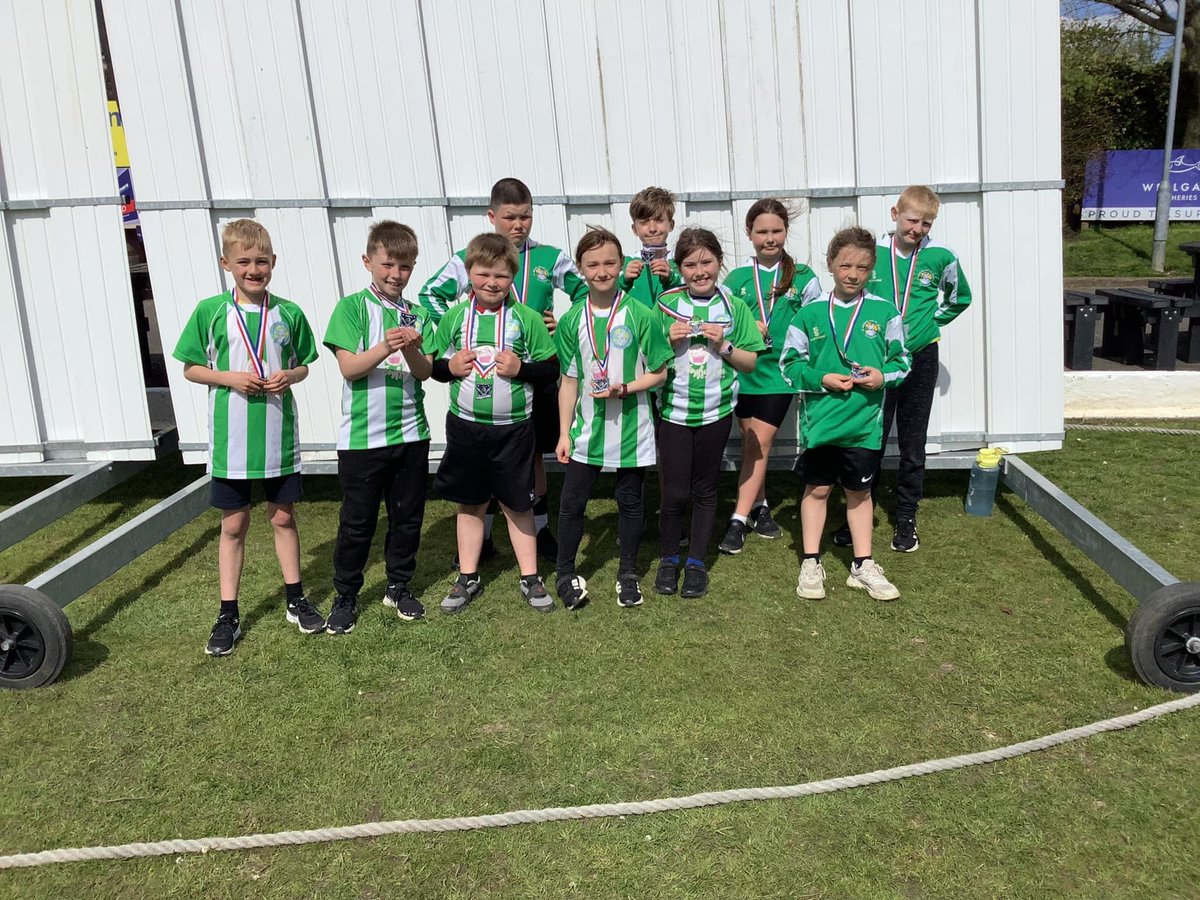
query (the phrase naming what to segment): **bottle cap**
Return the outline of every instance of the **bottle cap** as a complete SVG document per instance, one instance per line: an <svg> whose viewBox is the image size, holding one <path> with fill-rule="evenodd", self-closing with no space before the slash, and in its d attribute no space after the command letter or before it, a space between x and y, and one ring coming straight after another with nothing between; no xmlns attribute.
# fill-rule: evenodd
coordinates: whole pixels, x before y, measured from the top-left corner
<svg viewBox="0 0 1200 900"><path fill-rule="evenodd" d="M979 467L983 469L992 469L998 467L1002 456L1007 452L1006 448L984 448L979 451L976 458L976 462Z"/></svg>

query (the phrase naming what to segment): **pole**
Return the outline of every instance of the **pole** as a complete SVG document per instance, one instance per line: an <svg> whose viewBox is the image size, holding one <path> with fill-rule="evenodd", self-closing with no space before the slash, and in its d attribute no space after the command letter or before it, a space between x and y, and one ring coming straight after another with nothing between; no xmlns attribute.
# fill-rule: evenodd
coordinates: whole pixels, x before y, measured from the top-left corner
<svg viewBox="0 0 1200 900"><path fill-rule="evenodd" d="M1165 270L1165 259L1168 230L1171 193L1170 168L1174 137L1174 128L1184 25L1186 0L1178 0L1178 5L1168 112L1163 161L1162 178L1158 189L1151 263L1153 271L1160 273Z"/></svg>

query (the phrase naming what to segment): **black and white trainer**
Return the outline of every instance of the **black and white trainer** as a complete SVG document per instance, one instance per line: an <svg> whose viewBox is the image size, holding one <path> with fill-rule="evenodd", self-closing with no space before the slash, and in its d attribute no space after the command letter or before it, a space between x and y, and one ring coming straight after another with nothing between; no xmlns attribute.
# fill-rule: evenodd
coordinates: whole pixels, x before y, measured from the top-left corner
<svg viewBox="0 0 1200 900"><path fill-rule="evenodd" d="M638 577L635 573L626 573L618 576L618 580L616 585L618 605L624 608L632 608L642 605L643 597Z"/></svg>
<svg viewBox="0 0 1200 900"><path fill-rule="evenodd" d="M853 546L853 541L848 524L844 524L831 534L831 542L836 546L846 548Z"/></svg>
<svg viewBox="0 0 1200 900"><path fill-rule="evenodd" d="M304 634L318 634L326 629L326 621L305 595L296 600L288 602L286 606L286 620L291 624L297 625L300 632Z"/></svg>
<svg viewBox="0 0 1200 900"><path fill-rule="evenodd" d="M576 610L587 604L588 593L586 580L577 574L558 579L556 583L556 590L559 598L567 610Z"/></svg>
<svg viewBox="0 0 1200 900"><path fill-rule="evenodd" d="M216 620L205 648L205 654L212 656L223 656L231 654L236 642L241 637L240 622L239 618L231 614L223 614Z"/></svg>
<svg viewBox="0 0 1200 900"><path fill-rule="evenodd" d="M405 621L415 621L423 618L425 613L423 605L411 592L406 584L388 583L382 603L387 606L395 609L399 618Z"/></svg>
<svg viewBox="0 0 1200 900"><path fill-rule="evenodd" d="M357 604L357 596L340 594L335 597L329 616L326 621L326 627L329 633L338 635L351 633L356 625L358 615Z"/></svg>
<svg viewBox="0 0 1200 900"><path fill-rule="evenodd" d="M742 552L748 530L748 525L736 519L731 519L726 532L718 548L720 552L729 555L736 555Z"/></svg>
<svg viewBox="0 0 1200 900"><path fill-rule="evenodd" d="M897 520L891 547L894 551L910 553L915 551L919 548L920 544L915 527L915 518L901 518Z"/></svg>
<svg viewBox="0 0 1200 900"><path fill-rule="evenodd" d="M761 504L753 509L750 516L750 523L754 532L761 537L768 539L775 539L781 536L782 530L773 518L769 507Z"/></svg>

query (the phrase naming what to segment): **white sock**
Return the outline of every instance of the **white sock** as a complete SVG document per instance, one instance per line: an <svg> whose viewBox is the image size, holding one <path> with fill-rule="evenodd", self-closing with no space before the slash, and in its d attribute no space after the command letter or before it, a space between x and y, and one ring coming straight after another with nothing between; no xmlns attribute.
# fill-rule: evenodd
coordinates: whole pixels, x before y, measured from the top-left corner
<svg viewBox="0 0 1200 900"><path fill-rule="evenodd" d="M740 522L745 525L748 525L748 517L734 513L731 517L731 520Z"/></svg>
<svg viewBox="0 0 1200 900"><path fill-rule="evenodd" d="M487 513L485 516L484 539L487 540L491 538L492 534L494 519L494 514Z"/></svg>
<svg viewBox="0 0 1200 900"><path fill-rule="evenodd" d="M764 500L758 503L755 503L752 508L752 512L760 508L769 509L769 504L764 497Z"/></svg>
<svg viewBox="0 0 1200 900"><path fill-rule="evenodd" d="M534 518L535 524L535 531L540 531L544 528L548 527L548 514L535 514Z"/></svg>

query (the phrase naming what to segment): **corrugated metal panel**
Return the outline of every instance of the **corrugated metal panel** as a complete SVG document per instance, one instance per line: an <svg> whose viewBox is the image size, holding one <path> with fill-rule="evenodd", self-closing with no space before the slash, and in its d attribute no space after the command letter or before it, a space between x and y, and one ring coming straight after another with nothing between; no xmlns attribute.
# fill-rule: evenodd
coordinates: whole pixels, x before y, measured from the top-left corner
<svg viewBox="0 0 1200 900"><path fill-rule="evenodd" d="M4 227L0 246L0 322L5 324L0 329L0 463L41 462L43 455L40 450L17 450L13 448L40 446L42 440L32 386L33 380L26 351L26 334L19 304L14 270L9 250L7 214L0 213L0 226Z"/></svg>
<svg viewBox="0 0 1200 900"><path fill-rule="evenodd" d="M854 104L848 0L798 0L802 81L802 102L805 119L804 140L807 180L798 187L829 188L850 186L855 183L856 173L855 122L852 113Z"/></svg>
<svg viewBox="0 0 1200 900"><path fill-rule="evenodd" d="M562 135L570 135L569 151L560 154L563 189L568 194L607 194L612 192L607 149L608 137L603 104L604 87L599 66L599 48L601 29L606 41L617 25L613 20L599 19L595 3L588 0L571 0L571 2L545 2L545 25L554 99L554 114L558 141L562 142Z"/></svg>

